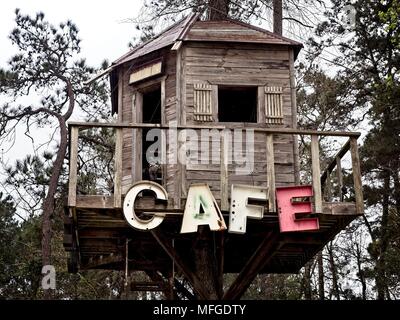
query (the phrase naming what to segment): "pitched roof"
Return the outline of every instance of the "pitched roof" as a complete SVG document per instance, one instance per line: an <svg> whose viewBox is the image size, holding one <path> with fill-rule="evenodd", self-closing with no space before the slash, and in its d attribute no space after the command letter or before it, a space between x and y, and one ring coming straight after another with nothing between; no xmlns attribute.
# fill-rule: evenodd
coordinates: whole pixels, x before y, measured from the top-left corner
<svg viewBox="0 0 400 320"><path fill-rule="evenodd" d="M283 45L294 47L295 57L296 58L303 45L298 42L273 33L264 29L245 23L235 20L230 19L210 21L203 21L199 20L200 14L193 13L182 19L166 29L153 38L135 47L130 51L112 63L110 67L98 74L86 83L90 83L110 72L118 66L122 64L147 54L171 45L178 41L196 41L227 42L253 43Z"/></svg>
<svg viewBox="0 0 400 320"><path fill-rule="evenodd" d="M212 21L196 21L191 27L188 33L185 35L184 40L191 41L203 41L234 42L259 43L272 44L286 45L302 47L302 44L298 42L273 33L264 29L232 19L224 19L226 20Z"/></svg>
<svg viewBox="0 0 400 320"><path fill-rule="evenodd" d="M197 14L191 14L175 23L153 38L135 47L129 52L112 63L115 65L119 65L126 62L134 59L149 53L160 49L168 46L179 40L182 36L193 23L197 20L198 16Z"/></svg>
<svg viewBox="0 0 400 320"><path fill-rule="evenodd" d="M264 29L260 28L238 21L230 19L211 21L203 21L199 20L199 14L192 14L177 22L150 40L136 47L113 63L116 66L149 53L168 46L178 41L204 41L227 42L256 43L284 45L293 46L295 50L295 57L304 45L298 42L273 33Z"/></svg>

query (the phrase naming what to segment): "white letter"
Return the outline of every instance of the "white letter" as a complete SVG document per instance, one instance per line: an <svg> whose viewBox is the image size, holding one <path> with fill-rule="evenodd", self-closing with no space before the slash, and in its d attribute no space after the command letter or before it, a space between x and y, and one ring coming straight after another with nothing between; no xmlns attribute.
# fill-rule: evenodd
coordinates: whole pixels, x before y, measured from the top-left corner
<svg viewBox="0 0 400 320"><path fill-rule="evenodd" d="M195 184L190 186L188 194L181 229L181 233L186 233L197 232L198 226L201 225L209 225L211 231L220 231L226 229L225 221L211 192L207 184Z"/></svg>
<svg viewBox="0 0 400 320"><path fill-rule="evenodd" d="M157 226L161 224L165 216L161 215L155 216L148 220L143 220L136 216L134 209L134 205L137 195L143 191L148 190L152 191L157 199L168 201L168 196L166 191L163 187L156 183L151 181L139 181L133 185L126 195L123 206L123 210L124 216L127 222L134 228L141 230L147 230L156 228Z"/></svg>
<svg viewBox="0 0 400 320"><path fill-rule="evenodd" d="M42 280L42 288L45 290L51 289L55 290L56 288L56 272L54 266L50 265L46 265L42 267L42 269L41 273L45 275Z"/></svg>
<svg viewBox="0 0 400 320"><path fill-rule="evenodd" d="M228 232L233 233L245 234L246 228L247 217L252 218L258 219L262 219L264 211L264 206L256 204L250 204L251 200L262 201L266 201L268 195L267 188L263 187L240 185L231 185L231 194L230 217L229 228Z"/></svg>

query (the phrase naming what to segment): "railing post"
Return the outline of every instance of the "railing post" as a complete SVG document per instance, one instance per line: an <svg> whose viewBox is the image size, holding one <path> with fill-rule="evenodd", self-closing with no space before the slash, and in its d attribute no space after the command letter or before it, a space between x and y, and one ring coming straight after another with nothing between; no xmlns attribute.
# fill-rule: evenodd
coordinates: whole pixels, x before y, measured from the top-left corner
<svg viewBox="0 0 400 320"><path fill-rule="evenodd" d="M343 186L343 179L341 163L341 157L337 156L339 157L336 157L337 176L338 181L339 193L339 197L340 201L343 201L343 190L342 192Z"/></svg>
<svg viewBox="0 0 400 320"><path fill-rule="evenodd" d="M312 179L314 198L315 213L322 213L322 200L321 179L319 153L319 144L317 135L311 135L311 147L312 169Z"/></svg>
<svg viewBox="0 0 400 320"><path fill-rule="evenodd" d="M269 196L268 200L269 212L276 212L275 189L275 180L274 153L273 138L273 134L267 134L266 139L266 147L267 165L267 169L268 191Z"/></svg>
<svg viewBox="0 0 400 320"><path fill-rule="evenodd" d="M68 203L68 207L76 207L77 187L77 169L78 149L79 127L75 126L71 126L70 137L70 147L69 154L70 152L69 175L69 180Z"/></svg>
<svg viewBox="0 0 400 320"><path fill-rule="evenodd" d="M350 137L350 146L352 162L353 175L354 185L355 196L356 208L356 213L359 214L363 214L364 212L363 194L362 189L361 173L359 156L357 142L357 138L353 137Z"/></svg>
<svg viewBox="0 0 400 320"><path fill-rule="evenodd" d="M114 162L115 160L114 170L115 168L114 177L114 207L117 208L121 208L122 186L122 147L123 137L122 128L117 128L116 131L115 153L115 157Z"/></svg>
<svg viewBox="0 0 400 320"><path fill-rule="evenodd" d="M225 131L222 131L221 139L220 152L220 188L221 206L221 210L224 211L228 211L229 209L228 194L228 156L229 146L227 137Z"/></svg>

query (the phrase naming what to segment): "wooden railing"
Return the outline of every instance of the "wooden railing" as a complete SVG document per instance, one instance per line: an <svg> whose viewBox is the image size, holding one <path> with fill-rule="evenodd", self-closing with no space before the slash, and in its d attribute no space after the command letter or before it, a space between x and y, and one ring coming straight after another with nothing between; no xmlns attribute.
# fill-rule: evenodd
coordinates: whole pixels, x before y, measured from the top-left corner
<svg viewBox="0 0 400 320"><path fill-rule="evenodd" d="M312 161L311 166L315 213L322 213L323 209L323 196L321 186L330 180L330 175L336 167L340 190L343 185L343 181L341 167L341 159L350 149L352 164L356 210L356 214L363 214L364 210L361 178L360 163L357 145L357 139L361 134L357 132L341 132L329 131L301 130L284 128L280 129L275 129L255 127L253 128L247 127L244 129L252 129L256 132L260 132L266 134L267 170L267 180L269 191L268 208L270 212L276 212L275 190L274 141L274 135L290 135L311 136L311 157ZM103 123L91 123L69 122L70 150L69 188L68 199L68 207L76 207L77 201L77 171L79 130L104 127L109 128L114 128L116 132L114 185L113 204L115 208L121 208L122 194L122 150L123 138L122 129L129 129L157 128L167 130L171 127L154 124ZM325 136L348 137L349 139L333 160L324 171L321 176L319 146L318 136ZM223 211L229 210L228 199L228 166L227 141L222 134L220 159L221 207ZM227 126L216 125L214 126L177 126L173 128L177 130L194 129L202 129L217 130L234 129Z"/></svg>

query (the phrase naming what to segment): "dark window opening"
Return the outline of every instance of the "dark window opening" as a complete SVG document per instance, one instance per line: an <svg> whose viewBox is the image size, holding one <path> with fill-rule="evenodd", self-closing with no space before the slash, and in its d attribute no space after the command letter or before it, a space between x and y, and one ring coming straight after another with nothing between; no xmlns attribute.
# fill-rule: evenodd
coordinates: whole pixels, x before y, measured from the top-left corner
<svg viewBox="0 0 400 320"><path fill-rule="evenodd" d="M148 91L142 93L143 100L142 117L142 122L145 123L157 124L161 124L161 89L159 86L158 88ZM155 137L153 141L146 141L147 133L153 128L142 128L142 179L147 180L153 181L158 183L162 183L162 178L161 163L149 162L146 156L146 152L149 148L152 145L156 142L159 137ZM158 157L161 150L157 150L153 153L155 157Z"/></svg>
<svg viewBox="0 0 400 320"><path fill-rule="evenodd" d="M257 87L218 87L218 116L219 122L257 122Z"/></svg>

